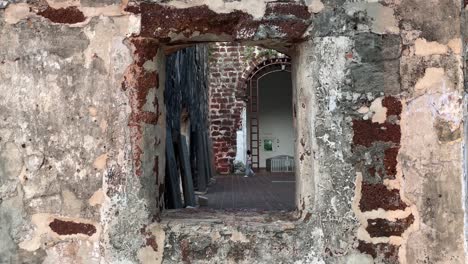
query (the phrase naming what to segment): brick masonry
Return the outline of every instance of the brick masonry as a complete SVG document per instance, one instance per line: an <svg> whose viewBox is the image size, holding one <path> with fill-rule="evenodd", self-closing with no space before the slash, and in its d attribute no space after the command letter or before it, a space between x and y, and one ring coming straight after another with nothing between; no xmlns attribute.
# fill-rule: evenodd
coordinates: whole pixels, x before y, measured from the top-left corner
<svg viewBox="0 0 468 264"><path fill-rule="evenodd" d="M226 174L230 171L231 163L236 154L236 132L241 126L241 118L242 110L246 104L242 97L241 91L238 91L237 84L241 79L243 71L247 67L246 58L246 48L238 44L217 43L210 46L209 83L210 101L209 106L210 132L213 144L216 169L218 173Z"/></svg>
<svg viewBox="0 0 468 264"><path fill-rule="evenodd" d="M209 77L209 85L210 99L209 108L210 130L211 137L213 144L216 169L218 173L223 174L229 173L236 155L236 132L242 128L242 122L241 117L244 107L246 107L246 92L244 87L244 83L251 70L260 63L265 60L274 57L284 57L284 55L273 50L264 49L259 47L244 46L234 43L216 43L211 45L210 50Z"/></svg>

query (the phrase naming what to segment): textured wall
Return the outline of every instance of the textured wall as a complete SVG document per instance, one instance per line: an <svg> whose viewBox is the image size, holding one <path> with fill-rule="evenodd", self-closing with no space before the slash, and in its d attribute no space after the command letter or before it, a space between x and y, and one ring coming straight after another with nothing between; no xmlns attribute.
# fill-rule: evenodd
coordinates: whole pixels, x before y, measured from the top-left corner
<svg viewBox="0 0 468 264"><path fill-rule="evenodd" d="M210 130L215 158L215 164L218 173L229 173L231 170L231 165L236 155L236 132L242 127L241 113L246 104L244 100L245 93L238 88L238 84L242 79L242 75L248 65L248 48L239 44L229 43L217 43L210 46L209 81L210 102L209 105L210 112L209 116L210 122Z"/></svg>
<svg viewBox="0 0 468 264"><path fill-rule="evenodd" d="M0 52L0 102L1 119L0 124L0 221L3 227L1 231L0 263L73 263L78 257L85 263L100 263L99 241L104 237L102 230L106 223L104 216L107 210L104 197L113 191L106 188L106 180L113 172L131 176L132 167L126 156L130 154L128 118L128 97L121 89L122 76L132 59L130 50L123 42L126 35L132 33L133 22L129 16L112 18L108 17L92 18L86 26L74 28L52 23L39 17L10 24L5 22L9 12L14 12L18 5L11 4L7 10L0 11L1 47L7 47Z"/></svg>
<svg viewBox="0 0 468 264"><path fill-rule="evenodd" d="M306 6L293 3L267 4L263 1L246 0L230 2L208 1L150 3L107 1L51 1L46 2L9 3L0 0L0 80L0 221L1 225L0 262L25 263L219 263L266 263L270 262L327 263L465 263L463 191L463 119L462 104L464 95L462 13L461 0L433 0L430 5L421 0L381 1L307 0ZM164 107L162 100L166 45L199 41L231 41L235 40L276 48L292 55L297 137L297 213L293 215L246 213L206 213L160 212L164 175Z"/></svg>

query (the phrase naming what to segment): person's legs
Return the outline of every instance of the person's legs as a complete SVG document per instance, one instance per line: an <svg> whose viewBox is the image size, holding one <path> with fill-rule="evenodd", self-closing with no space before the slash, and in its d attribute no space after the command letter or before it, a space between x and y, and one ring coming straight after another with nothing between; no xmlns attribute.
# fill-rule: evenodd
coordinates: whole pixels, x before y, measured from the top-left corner
<svg viewBox="0 0 468 264"><path fill-rule="evenodd" d="M249 177L254 176L255 173L254 172L252 168L252 165L249 165L249 176L248 174Z"/></svg>
<svg viewBox="0 0 468 264"><path fill-rule="evenodd" d="M246 167L245 176L243 177L248 177L252 175L252 171L250 163L249 165L248 163Z"/></svg>

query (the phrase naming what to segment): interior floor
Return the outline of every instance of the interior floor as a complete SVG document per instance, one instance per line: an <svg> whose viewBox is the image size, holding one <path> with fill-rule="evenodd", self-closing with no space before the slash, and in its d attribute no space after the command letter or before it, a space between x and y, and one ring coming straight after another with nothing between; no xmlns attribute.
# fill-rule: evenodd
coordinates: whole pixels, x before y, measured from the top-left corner
<svg viewBox="0 0 468 264"><path fill-rule="evenodd" d="M216 182L210 187L207 194L205 195L208 199L208 204L204 208L221 209L250 209L276 211L285 210L295 210L295 177L294 173L270 173L262 171L253 176L245 178L244 175L221 175L215 177Z"/></svg>

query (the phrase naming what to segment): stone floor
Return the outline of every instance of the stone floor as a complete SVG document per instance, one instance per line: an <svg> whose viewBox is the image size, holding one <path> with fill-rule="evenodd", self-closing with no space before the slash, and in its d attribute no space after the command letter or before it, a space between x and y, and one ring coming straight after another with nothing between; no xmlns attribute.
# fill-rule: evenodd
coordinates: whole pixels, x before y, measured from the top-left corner
<svg viewBox="0 0 468 264"><path fill-rule="evenodd" d="M208 193L204 196L208 197L208 205L203 208L220 209L251 209L275 211L284 210L295 210L295 178L294 173L273 173L261 172L252 177L244 178L243 175L223 175L215 177L216 182L209 188Z"/></svg>

